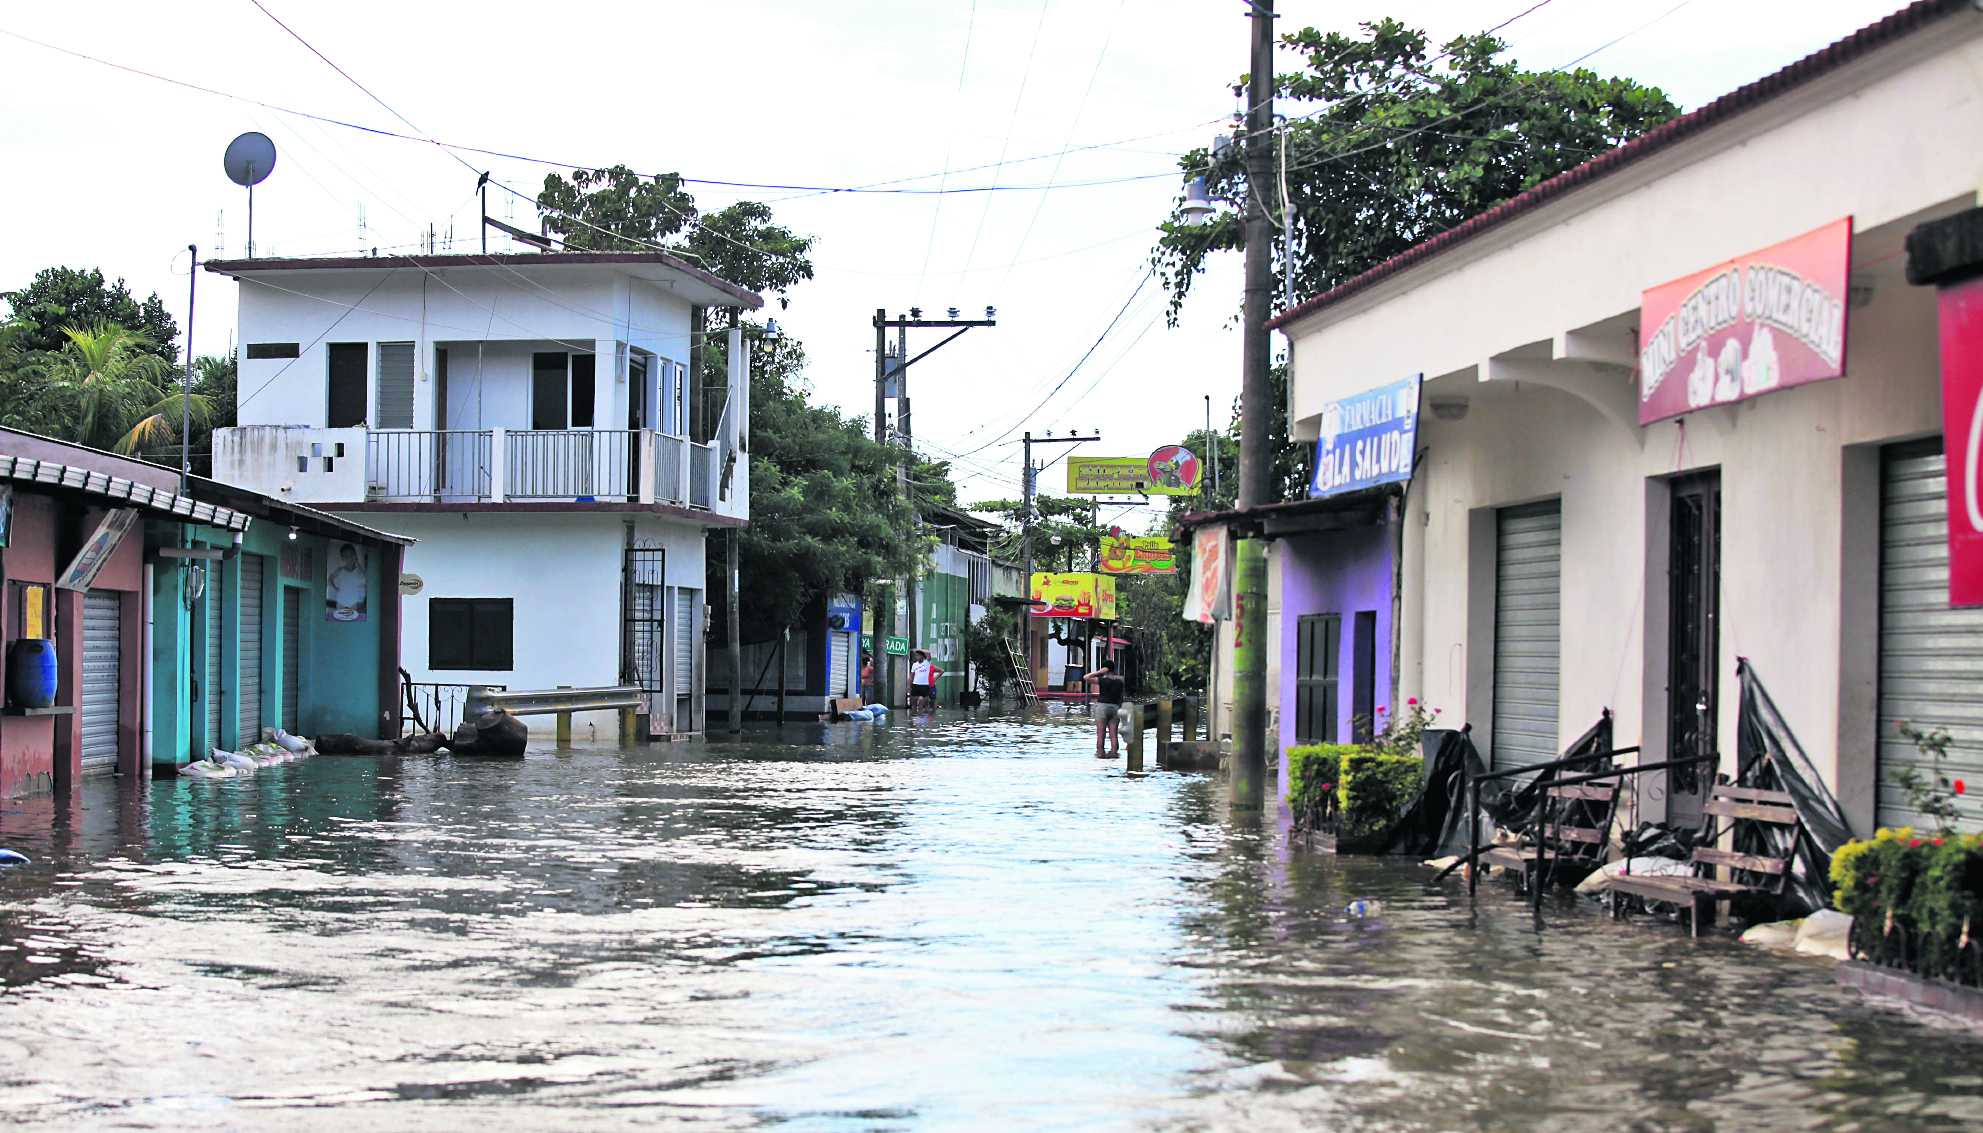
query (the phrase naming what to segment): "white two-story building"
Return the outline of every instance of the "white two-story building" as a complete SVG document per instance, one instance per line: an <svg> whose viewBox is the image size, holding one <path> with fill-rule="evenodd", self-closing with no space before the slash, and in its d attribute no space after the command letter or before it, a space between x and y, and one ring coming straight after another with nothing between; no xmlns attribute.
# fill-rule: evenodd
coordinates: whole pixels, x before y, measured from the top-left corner
<svg viewBox="0 0 1983 1133"><path fill-rule="evenodd" d="M740 332L718 329L728 372L704 372L701 328L722 325L710 308L758 308L760 296L658 252L565 252L541 254L242 260L205 265L240 282L238 427L216 431L215 478L417 537L403 567L402 655L417 703L445 707L467 684L529 689L637 684L650 691L650 729L656 733L699 733L704 715L705 546L709 530L748 522L748 362ZM330 586L322 616L347 620L368 616L361 596ZM577 738L612 739L617 719L606 711L574 720Z"/></svg>

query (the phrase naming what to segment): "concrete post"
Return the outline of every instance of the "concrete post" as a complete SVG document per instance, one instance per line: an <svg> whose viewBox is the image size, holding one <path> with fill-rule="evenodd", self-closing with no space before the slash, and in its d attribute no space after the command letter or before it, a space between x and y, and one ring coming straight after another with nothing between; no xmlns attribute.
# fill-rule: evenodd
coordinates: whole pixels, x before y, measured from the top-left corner
<svg viewBox="0 0 1983 1133"><path fill-rule="evenodd" d="M571 727L572 723L572 714L567 711L555 713L556 723L556 746L561 749L568 748L572 745ZM560 689L568 689L574 687L567 685L554 686Z"/></svg>
<svg viewBox="0 0 1983 1133"><path fill-rule="evenodd" d="M1157 702L1156 739L1156 751L1157 761L1160 766L1168 766L1170 762L1170 750L1173 708L1173 701L1166 699Z"/></svg>
<svg viewBox="0 0 1983 1133"><path fill-rule="evenodd" d="M1138 703L1128 703L1123 706L1122 719L1128 730L1127 759L1126 768L1130 771L1142 771L1144 766L1142 714L1142 705Z"/></svg>
<svg viewBox="0 0 1983 1133"><path fill-rule="evenodd" d="M506 428L494 426L491 430L489 465L490 482L489 497L491 503L506 503Z"/></svg>
<svg viewBox="0 0 1983 1133"><path fill-rule="evenodd" d="M1180 740L1188 743L1196 740L1196 713L1192 702L1188 698L1179 704L1179 716Z"/></svg>

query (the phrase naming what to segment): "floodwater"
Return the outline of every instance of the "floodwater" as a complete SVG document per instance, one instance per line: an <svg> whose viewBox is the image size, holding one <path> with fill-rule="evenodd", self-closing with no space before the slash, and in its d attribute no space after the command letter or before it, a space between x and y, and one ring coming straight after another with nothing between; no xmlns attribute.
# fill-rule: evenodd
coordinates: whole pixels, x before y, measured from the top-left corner
<svg viewBox="0 0 1983 1133"><path fill-rule="evenodd" d="M1083 716L1033 722L952 715L929 721L753 729L742 742L534 751L524 761L318 758L242 780L154 782L141 795L94 783L77 809L19 800L0 819L0 841L37 859L0 877L0 1121L57 1128L244 1130L782 1129L795 1130L1931 1130L1983 1128L1983 1032L1870 1005L1839 989L1825 966L1642 920L1617 925L1571 897L1548 906L1539 925L1506 884L1483 883L1477 903L1418 864L1291 852L1274 820L1232 821L1214 776L1132 775L1093 757Z"/></svg>

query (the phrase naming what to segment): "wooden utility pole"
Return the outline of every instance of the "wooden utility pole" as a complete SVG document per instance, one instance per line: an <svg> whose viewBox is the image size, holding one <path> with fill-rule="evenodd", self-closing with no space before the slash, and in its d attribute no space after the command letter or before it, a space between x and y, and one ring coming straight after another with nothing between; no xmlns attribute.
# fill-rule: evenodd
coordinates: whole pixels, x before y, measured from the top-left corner
<svg viewBox="0 0 1983 1133"><path fill-rule="evenodd" d="M1247 187L1244 232L1245 261L1242 342L1243 364L1240 471L1237 506L1241 511L1270 502L1272 490L1270 343L1265 324L1269 316L1273 287L1270 241L1270 197L1273 187L1273 131L1274 19L1272 0L1250 0L1252 25L1245 145ZM1230 785L1231 803L1235 808L1254 809L1264 806L1267 744L1265 681L1267 668L1265 543L1256 537L1238 542L1235 583L1233 667L1235 748Z"/></svg>

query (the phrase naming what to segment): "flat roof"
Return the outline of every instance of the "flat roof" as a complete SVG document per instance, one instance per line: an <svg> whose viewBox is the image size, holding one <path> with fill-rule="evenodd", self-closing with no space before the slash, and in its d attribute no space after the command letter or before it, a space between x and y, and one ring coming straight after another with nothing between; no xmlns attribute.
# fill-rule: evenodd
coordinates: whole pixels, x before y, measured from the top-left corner
<svg viewBox="0 0 1983 1133"><path fill-rule="evenodd" d="M1268 329L1282 329L1431 259L1448 250L1606 177L1781 97L1948 16L1971 9L1976 0L1918 0L1907 7L1761 79L1665 123L1634 140L1579 165L1414 246L1266 321Z"/></svg>
<svg viewBox="0 0 1983 1133"><path fill-rule="evenodd" d="M412 270L427 271L456 268L529 268L606 267L629 271L646 265L682 274L730 299L703 304L710 306L734 306L753 310L763 307L763 297L667 253L655 251L629 252L595 252L589 251L510 254L446 254L440 255L301 258L267 258L206 261L204 267L211 272L233 276L310 271Z"/></svg>

